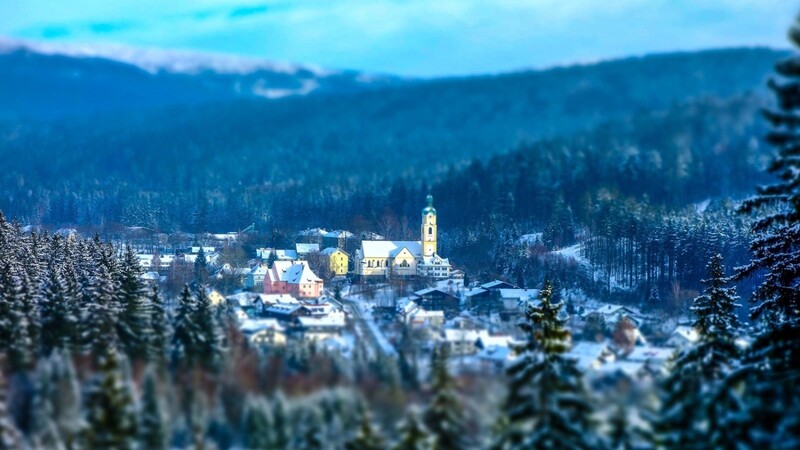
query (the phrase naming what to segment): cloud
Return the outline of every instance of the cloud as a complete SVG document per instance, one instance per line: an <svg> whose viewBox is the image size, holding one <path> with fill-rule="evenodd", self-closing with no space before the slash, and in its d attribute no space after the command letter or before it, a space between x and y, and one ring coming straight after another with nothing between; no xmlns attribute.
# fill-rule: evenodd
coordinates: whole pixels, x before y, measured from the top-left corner
<svg viewBox="0 0 800 450"><path fill-rule="evenodd" d="M290 0L76 0L56 3L49 0L27 0L23 2L0 2L0 33L18 37L76 42L104 41L132 45L232 53L288 61L308 62L335 68L349 68L406 75L451 75L500 71L586 61L651 52L751 44L785 46L785 31L797 10L783 0L617 0L602 2L595 0Z"/></svg>

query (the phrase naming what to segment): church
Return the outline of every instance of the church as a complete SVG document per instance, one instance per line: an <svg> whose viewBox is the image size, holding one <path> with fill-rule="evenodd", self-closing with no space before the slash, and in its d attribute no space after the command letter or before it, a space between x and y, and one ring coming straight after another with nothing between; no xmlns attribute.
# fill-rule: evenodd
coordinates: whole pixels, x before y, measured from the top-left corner
<svg viewBox="0 0 800 450"><path fill-rule="evenodd" d="M422 216L419 241L362 240L360 249L356 249L355 272L361 279L382 279L400 277L420 276L441 279L450 278L452 269L448 259L440 257L437 252L437 214L433 204L433 196L427 195L427 206L422 211Z"/></svg>

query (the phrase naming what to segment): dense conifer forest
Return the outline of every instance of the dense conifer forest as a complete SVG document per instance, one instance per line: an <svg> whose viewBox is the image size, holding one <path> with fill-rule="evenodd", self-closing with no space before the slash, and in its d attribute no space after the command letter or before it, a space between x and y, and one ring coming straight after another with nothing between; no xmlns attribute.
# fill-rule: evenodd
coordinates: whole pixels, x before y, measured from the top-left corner
<svg viewBox="0 0 800 450"><path fill-rule="evenodd" d="M0 449L495 449L796 448L800 446L800 68L800 56L759 48L657 56L499 76L399 83L386 88L266 102L240 101L195 107L43 120L11 120L0 124L0 144L7 157L0 166L0 360ZM174 295L146 282L134 248L112 237L120 228L141 227L160 232L233 231L255 224L256 236L239 250L293 245L297 231L320 225L411 240L418 231L405 218L418 216L420 199L431 192L442 220L439 246L471 279L501 279L537 291L520 316L512 360L493 376L468 371L447 345L429 345L430 361L417 363L422 345L408 326L388 353L359 340L346 355L312 341L287 341L285 346L256 345L244 335L230 302L212 299L203 247ZM698 338L675 351L662 371L645 364L640 382L592 385L569 352L575 338L570 327L576 294L639 308L658 317L688 318ZM620 319L611 337L618 347L631 346L632 322ZM605 324L588 324L584 334L604 333ZM789 35L800 47L800 24ZM77 228L79 233L52 232L58 228Z"/></svg>

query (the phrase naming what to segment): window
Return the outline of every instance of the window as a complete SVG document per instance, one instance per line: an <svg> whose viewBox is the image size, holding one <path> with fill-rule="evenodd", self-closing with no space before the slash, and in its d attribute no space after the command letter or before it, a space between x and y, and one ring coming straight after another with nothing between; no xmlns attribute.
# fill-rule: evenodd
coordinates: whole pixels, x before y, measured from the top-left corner
<svg viewBox="0 0 800 450"><path fill-rule="evenodd" d="M431 227L429 227L428 232L429 235L432 235L433 233L433 228Z"/></svg>

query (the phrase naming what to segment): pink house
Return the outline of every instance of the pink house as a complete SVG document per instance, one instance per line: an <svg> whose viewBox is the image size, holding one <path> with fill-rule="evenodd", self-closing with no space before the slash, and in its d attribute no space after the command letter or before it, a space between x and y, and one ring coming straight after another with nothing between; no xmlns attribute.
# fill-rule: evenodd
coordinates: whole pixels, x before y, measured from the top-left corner
<svg viewBox="0 0 800 450"><path fill-rule="evenodd" d="M323 281L311 270L306 261L275 261L272 268L267 271L264 281L264 293L269 294L289 294L298 298L314 298L318 297L322 294L323 286Z"/></svg>

